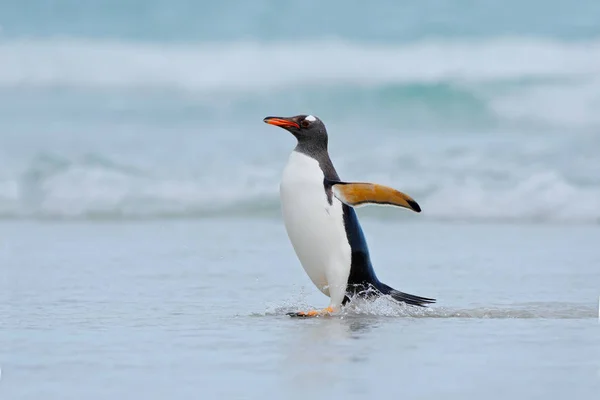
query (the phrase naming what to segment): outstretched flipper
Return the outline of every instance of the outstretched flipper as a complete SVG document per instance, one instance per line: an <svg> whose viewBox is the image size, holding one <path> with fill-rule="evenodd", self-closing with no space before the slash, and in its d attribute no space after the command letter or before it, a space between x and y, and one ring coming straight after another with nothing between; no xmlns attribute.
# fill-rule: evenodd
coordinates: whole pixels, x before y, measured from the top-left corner
<svg viewBox="0 0 600 400"><path fill-rule="evenodd" d="M327 182L330 186L334 196L343 203L349 206L354 207L371 204L396 206L406 208L416 212L421 212L421 208L415 200L408 195L390 187L372 183L361 183L339 182Z"/></svg>
<svg viewBox="0 0 600 400"><path fill-rule="evenodd" d="M326 180L325 185L338 200L350 207L358 207L364 205L387 205L405 208L420 213L421 209L417 202L408 195L390 187L372 183L356 183ZM350 210L349 215L348 226L354 227L355 233L355 242L351 245L357 249L356 266L354 258L351 273L349 283L364 289L370 285L377 289L381 294L388 295L397 301L411 305L424 307L437 301L435 299L408 294L392 288L378 280L372 268L366 243L354 211ZM344 304L349 300L348 296L344 300ZM371 296L367 290L366 297Z"/></svg>

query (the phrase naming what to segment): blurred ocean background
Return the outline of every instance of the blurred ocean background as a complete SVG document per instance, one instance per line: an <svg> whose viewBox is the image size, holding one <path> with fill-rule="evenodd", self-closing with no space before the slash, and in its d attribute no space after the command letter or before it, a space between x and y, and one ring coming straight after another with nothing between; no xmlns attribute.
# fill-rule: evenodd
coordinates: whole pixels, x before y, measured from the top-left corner
<svg viewBox="0 0 600 400"><path fill-rule="evenodd" d="M313 1L71 0L0 0L0 399L257 399L353 399L402 397L414 399L596 399L600 389L600 325L597 320L600 273L600 4L597 0ZM325 307L329 301L312 285L294 254L281 221L278 194L281 171L296 141L290 134L261 122L266 115L316 114L326 123L330 137L330 153L342 179L389 184L413 196L423 208L421 215L387 207L358 210L380 279L394 288L439 300L432 308L414 310L382 298L374 303L354 302L337 317L302 320L288 318L285 312Z"/></svg>
<svg viewBox="0 0 600 400"><path fill-rule="evenodd" d="M422 219L598 224L600 217L600 3L592 0L512 2L488 1L381 1L376 3L252 1L201 2L182 0L74 1L4 1L0 4L0 216L5 219L150 219L160 217L195 218L213 214L278 215L278 182L284 162L294 144L292 137L262 124L264 115L316 114L324 120L330 133L331 154L344 180L378 180L410 193L423 205Z"/></svg>

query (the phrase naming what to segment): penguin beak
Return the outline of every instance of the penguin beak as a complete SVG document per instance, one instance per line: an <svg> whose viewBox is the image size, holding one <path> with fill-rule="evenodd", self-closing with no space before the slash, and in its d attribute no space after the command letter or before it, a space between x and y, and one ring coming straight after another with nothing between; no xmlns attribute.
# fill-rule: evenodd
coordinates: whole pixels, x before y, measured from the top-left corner
<svg viewBox="0 0 600 400"><path fill-rule="evenodd" d="M285 128L289 128L291 127L299 129L300 128L299 124L292 119L293 118L271 117L266 117L263 121L268 124L269 124Z"/></svg>

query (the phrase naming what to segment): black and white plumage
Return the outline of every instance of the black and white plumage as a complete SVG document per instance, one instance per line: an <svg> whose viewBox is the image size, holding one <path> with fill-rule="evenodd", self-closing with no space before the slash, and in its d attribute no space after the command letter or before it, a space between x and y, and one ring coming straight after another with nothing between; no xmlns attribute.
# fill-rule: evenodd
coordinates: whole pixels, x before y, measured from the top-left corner
<svg viewBox="0 0 600 400"><path fill-rule="evenodd" d="M320 291L331 298L329 307L322 311L301 312L296 315L309 316L338 311L353 295L375 296L385 294L405 303L422 307L436 300L412 295L395 290L379 281L371 263L367 242L353 207L369 204L382 204L402 207L418 212L422 210L410 196L385 186L368 183L341 182L329 156L327 131L322 121L311 115L299 115L290 118L266 117L263 122L285 128L299 140L284 169L280 186L280 195L284 224L294 250L307 274Z"/></svg>

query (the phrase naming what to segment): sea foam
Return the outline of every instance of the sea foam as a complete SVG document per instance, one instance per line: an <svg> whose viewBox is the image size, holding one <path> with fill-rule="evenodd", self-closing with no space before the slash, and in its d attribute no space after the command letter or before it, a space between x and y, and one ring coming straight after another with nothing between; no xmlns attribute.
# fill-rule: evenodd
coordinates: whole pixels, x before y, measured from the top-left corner
<svg viewBox="0 0 600 400"><path fill-rule="evenodd" d="M588 77L600 73L600 41L570 42L521 38L439 41L425 41L401 45L360 44L338 41L276 43L241 42L188 45L84 40L80 39L16 39L0 41L0 87L48 86L55 87L108 87L129 88L152 87L202 91L233 89L259 91L299 85L331 85L348 84L377 85L389 83L456 81L490 81L540 78ZM297 54L311 54L304 61Z"/></svg>

